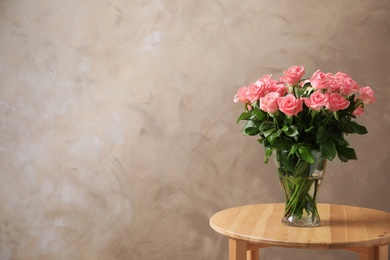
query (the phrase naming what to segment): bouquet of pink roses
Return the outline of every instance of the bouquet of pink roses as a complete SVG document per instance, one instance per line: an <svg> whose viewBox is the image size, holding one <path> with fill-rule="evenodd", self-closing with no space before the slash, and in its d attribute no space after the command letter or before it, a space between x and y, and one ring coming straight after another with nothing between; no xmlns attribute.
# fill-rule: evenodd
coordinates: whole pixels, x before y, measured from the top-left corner
<svg viewBox="0 0 390 260"><path fill-rule="evenodd" d="M340 72L335 74L322 72L318 70L309 78L303 79L305 71L303 66L291 66L278 80L272 79L271 75L265 75L252 84L240 88L234 98L234 102L240 102L245 104L243 113L239 116L238 121L245 120L246 122L242 130L245 135L260 136L259 141L265 149L265 161L266 163L274 150L289 150L290 154L298 157L309 163L313 163L314 159L310 151L319 150L328 160L333 160L337 155L343 163L357 158L354 149L350 148L348 143L345 139L345 135L354 133L359 134L367 134L366 128L358 124L355 119L364 113L366 105L375 102L374 91L368 86L361 87L347 74Z"/></svg>

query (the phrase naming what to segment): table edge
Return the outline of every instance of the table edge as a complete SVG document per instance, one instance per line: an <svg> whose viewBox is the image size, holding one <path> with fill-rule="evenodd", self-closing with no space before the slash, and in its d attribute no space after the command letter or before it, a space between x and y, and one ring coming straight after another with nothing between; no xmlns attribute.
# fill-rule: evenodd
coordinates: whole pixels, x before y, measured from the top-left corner
<svg viewBox="0 0 390 260"><path fill-rule="evenodd" d="M212 223L212 218L217 214L225 210L239 208L247 206L260 205L280 205L285 203L264 203L260 204L251 204L233 207L222 210L217 212L210 217L209 222L210 227L215 231L220 234L229 238L246 241L253 244L260 244L268 246L274 246L288 248L295 248L318 249L335 249L358 248L390 245L390 236L381 239L381 237L367 241L356 241L345 243L341 242L323 243L325 242L317 243L310 243L288 242L281 242L277 240L261 239L252 239L254 238L249 236L243 235L238 235L235 233L220 229L216 225ZM377 211L390 215L388 212L371 208L338 204L322 203L318 203L317 205L333 206L337 206L359 208ZM317 227L306 227L312 229Z"/></svg>

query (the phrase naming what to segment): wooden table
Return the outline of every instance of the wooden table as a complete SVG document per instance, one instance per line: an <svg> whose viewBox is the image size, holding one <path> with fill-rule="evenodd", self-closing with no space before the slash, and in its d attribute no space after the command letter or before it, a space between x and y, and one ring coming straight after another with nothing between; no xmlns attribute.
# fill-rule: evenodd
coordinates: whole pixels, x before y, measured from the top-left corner
<svg viewBox="0 0 390 260"><path fill-rule="evenodd" d="M281 221L284 211L284 204L256 204L227 209L214 214L210 219L210 226L219 233L229 237L229 260L250 260L259 259L259 249L270 246L290 248L323 249L344 249L359 253L361 260L388 260L388 245L390 241L390 214L382 211L364 208L348 206L327 204L317 204L321 220L321 225L317 227L304 228L284 226Z"/></svg>

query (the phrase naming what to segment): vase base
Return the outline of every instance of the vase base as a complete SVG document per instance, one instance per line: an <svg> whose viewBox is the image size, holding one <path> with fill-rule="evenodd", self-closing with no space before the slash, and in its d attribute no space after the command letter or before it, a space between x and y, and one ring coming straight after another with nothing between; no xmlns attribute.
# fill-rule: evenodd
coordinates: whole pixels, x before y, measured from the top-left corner
<svg viewBox="0 0 390 260"><path fill-rule="evenodd" d="M288 216L290 217L285 217L281 220L284 225L296 227L315 227L320 225L320 221L319 217L304 217L298 218L294 216Z"/></svg>

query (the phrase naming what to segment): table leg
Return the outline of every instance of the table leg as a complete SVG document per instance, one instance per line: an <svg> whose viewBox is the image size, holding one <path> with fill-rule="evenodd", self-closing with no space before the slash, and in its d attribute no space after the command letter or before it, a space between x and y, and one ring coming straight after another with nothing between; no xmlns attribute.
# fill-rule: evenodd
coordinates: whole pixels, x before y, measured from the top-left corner
<svg viewBox="0 0 390 260"><path fill-rule="evenodd" d="M229 260L246 260L247 253L247 246L246 242L241 240L237 240L229 238Z"/></svg>
<svg viewBox="0 0 390 260"><path fill-rule="evenodd" d="M248 250L247 253L247 258L245 259L250 260L259 260L259 251L258 249L254 249L252 250Z"/></svg>
<svg viewBox="0 0 390 260"><path fill-rule="evenodd" d="M388 246L386 245L384 246L380 246L372 247L365 249L366 253L361 253L360 256L360 260L388 260Z"/></svg>

